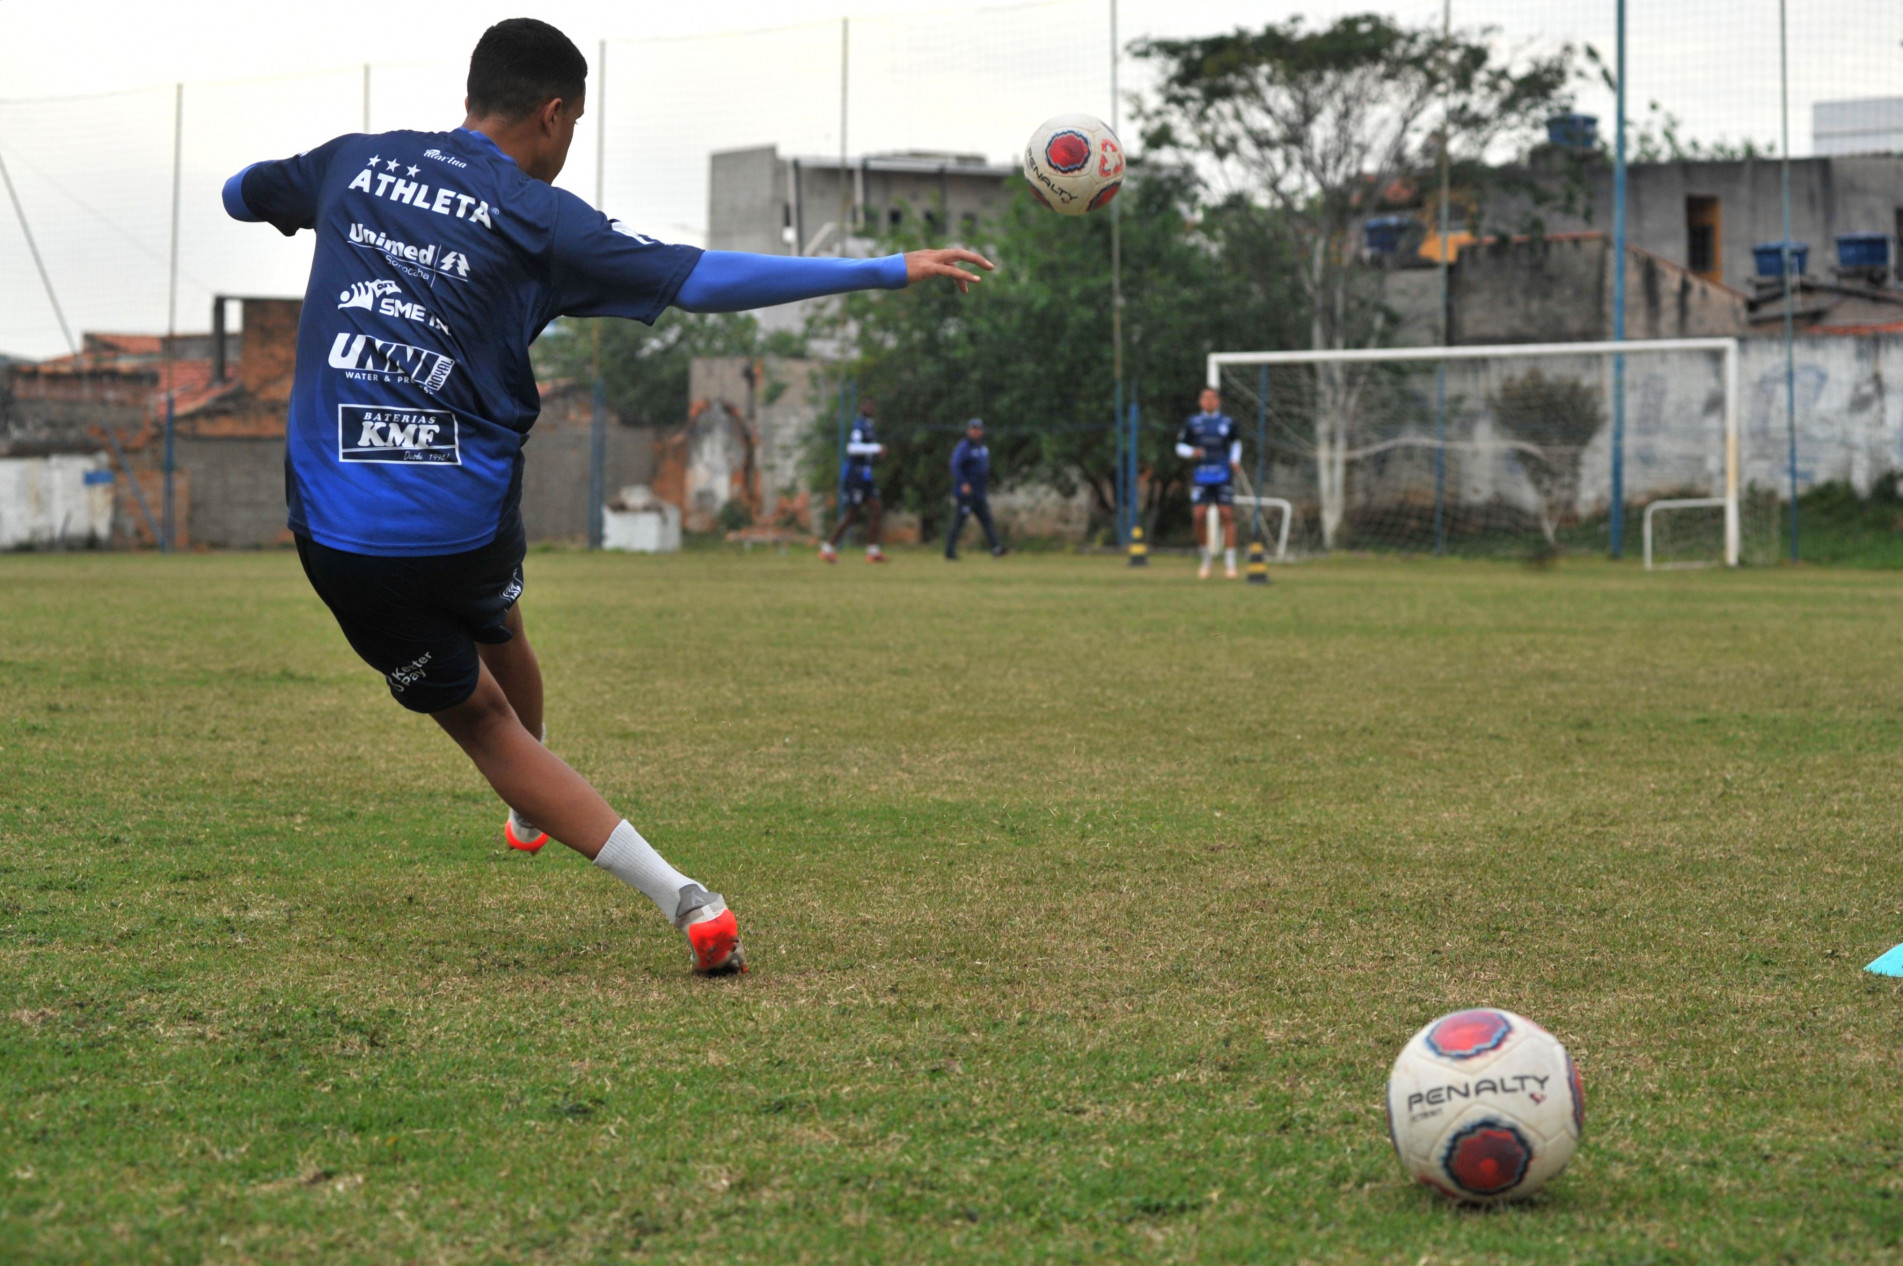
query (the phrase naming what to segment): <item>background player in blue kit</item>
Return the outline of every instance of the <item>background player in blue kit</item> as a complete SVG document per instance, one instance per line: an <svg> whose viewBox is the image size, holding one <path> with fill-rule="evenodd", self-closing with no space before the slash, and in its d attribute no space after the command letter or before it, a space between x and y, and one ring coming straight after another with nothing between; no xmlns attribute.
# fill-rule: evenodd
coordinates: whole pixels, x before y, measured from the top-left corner
<svg viewBox="0 0 1903 1266"><path fill-rule="evenodd" d="M288 160L253 164L225 184L224 206L235 219L268 222L286 235L313 228L316 246L301 318L286 446L288 518L306 574L360 656L384 674L397 701L434 719L461 746L512 811L504 833L512 846L536 849L551 835L648 896L687 936L697 971L745 970L736 920L722 898L673 868L585 780L544 746L542 678L517 605L523 588L522 447L540 407L528 346L556 316L620 316L651 322L669 305L700 312L734 311L859 289L895 289L928 277L948 277L963 290L978 278L956 265L992 266L969 250L930 250L867 260L759 256L664 244L631 231L550 182L561 172L584 102L586 61L567 37L543 22L515 18L486 30L471 58L464 125L452 131L344 135Z"/></svg>
<svg viewBox="0 0 1903 1266"><path fill-rule="evenodd" d="M1235 422L1222 412L1219 393L1213 388L1204 388L1199 397L1200 412L1190 417L1185 423L1176 445L1177 456L1192 461L1192 516L1201 547L1199 578L1208 579L1216 549L1213 530L1207 521L1211 507L1218 515L1224 542L1226 577L1237 579L1236 532L1233 515L1233 481L1240 468L1241 443Z"/></svg>
<svg viewBox="0 0 1903 1266"><path fill-rule="evenodd" d="M1004 552L996 532L988 504L989 452L984 440L984 424L981 418L972 418L968 423L966 435L954 449L950 463L950 470L956 509L948 535L945 554L947 559L955 560L957 541L968 518L975 515L982 528L993 557L1001 557Z"/></svg>
<svg viewBox="0 0 1903 1266"><path fill-rule="evenodd" d="M867 562L877 564L887 562L881 547L882 503L877 488L873 463L885 450L877 440L873 401L868 398L859 403L858 412L848 437L841 481L840 517L832 533L820 546L821 558L828 563L836 563L838 542L863 512L867 522Z"/></svg>

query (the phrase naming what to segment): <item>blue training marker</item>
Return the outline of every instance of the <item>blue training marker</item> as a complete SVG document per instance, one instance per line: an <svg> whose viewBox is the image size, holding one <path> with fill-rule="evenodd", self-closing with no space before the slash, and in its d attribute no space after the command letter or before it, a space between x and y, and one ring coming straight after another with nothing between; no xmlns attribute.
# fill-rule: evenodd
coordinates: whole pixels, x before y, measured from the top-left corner
<svg viewBox="0 0 1903 1266"><path fill-rule="evenodd" d="M1903 945L1897 945L1868 964L1864 970L1884 976L1903 977Z"/></svg>

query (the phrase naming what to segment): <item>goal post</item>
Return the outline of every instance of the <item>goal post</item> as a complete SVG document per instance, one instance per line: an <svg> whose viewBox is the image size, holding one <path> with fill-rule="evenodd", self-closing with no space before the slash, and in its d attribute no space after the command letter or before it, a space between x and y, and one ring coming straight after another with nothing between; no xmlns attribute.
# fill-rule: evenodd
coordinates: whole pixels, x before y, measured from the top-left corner
<svg viewBox="0 0 1903 1266"><path fill-rule="evenodd" d="M1629 507L1659 506L1641 522L1657 529L1664 565L1740 564L1759 535L1774 547L1776 504L1758 505L1749 524L1744 496L1738 339L1710 338L1210 353L1206 363L1206 384L1218 390L1247 440L1254 429L1270 472L1257 496L1287 501L1302 552L1367 548L1482 553L1532 546L1579 548L1603 538L1611 507L1615 383L1624 382L1624 502Z"/></svg>

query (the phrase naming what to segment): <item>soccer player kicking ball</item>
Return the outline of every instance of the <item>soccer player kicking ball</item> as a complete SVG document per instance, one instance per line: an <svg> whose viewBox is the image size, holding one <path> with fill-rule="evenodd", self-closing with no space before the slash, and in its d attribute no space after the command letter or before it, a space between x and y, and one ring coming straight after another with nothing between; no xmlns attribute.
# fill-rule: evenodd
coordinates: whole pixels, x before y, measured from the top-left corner
<svg viewBox="0 0 1903 1266"><path fill-rule="evenodd" d="M1199 579L1208 579L1216 550L1214 525L1206 520L1218 516L1223 537L1226 577L1237 579L1236 532L1233 514L1233 481L1240 468L1241 443L1236 423L1220 411L1221 403L1218 391L1206 387L1199 396L1199 412L1186 420L1175 449L1178 457L1195 462L1192 474L1192 513L1201 547Z"/></svg>
<svg viewBox="0 0 1903 1266"><path fill-rule="evenodd" d="M884 446L876 440L873 402L868 399L860 402L857 416L848 438L841 490L841 514L833 532L820 546L821 558L828 563L837 563L837 545L863 509L868 522L866 555L868 563L881 564L887 561L881 549L882 502L875 482L873 461L884 453Z"/></svg>
<svg viewBox="0 0 1903 1266"><path fill-rule="evenodd" d="M759 256L668 245L637 234L550 183L562 169L584 102L586 60L552 25L517 18L487 29L471 57L464 126L451 131L344 135L291 159L253 164L226 183L223 202L233 218L316 232L314 258L302 313L287 439L289 522L305 572L357 653L382 674L401 705L429 715L461 746L511 810L504 834L513 847L537 850L551 835L649 897L689 940L695 970L711 974L745 970L736 919L721 897L674 868L586 782L543 745L543 681L519 611L526 540L519 508L524 442L540 408L528 346L556 316L620 316L651 322L669 305L696 312L736 311L858 289L899 288L928 277L947 277L963 291L989 263L969 250L930 250L867 260Z"/></svg>

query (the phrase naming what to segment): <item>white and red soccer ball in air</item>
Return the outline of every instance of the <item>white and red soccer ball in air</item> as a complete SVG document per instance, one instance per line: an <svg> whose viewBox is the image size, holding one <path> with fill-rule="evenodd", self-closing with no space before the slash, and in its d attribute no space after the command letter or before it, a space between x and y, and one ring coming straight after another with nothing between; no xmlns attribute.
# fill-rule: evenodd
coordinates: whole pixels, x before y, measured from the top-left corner
<svg viewBox="0 0 1903 1266"><path fill-rule="evenodd" d="M1413 1178L1461 1202L1487 1204L1528 1196L1564 1170L1580 1139L1584 1113L1583 1084L1565 1047L1542 1027L1514 1013L1496 1009L1472 1009L1441 1016L1416 1033L1397 1057L1387 1087L1389 1135L1404 1167Z"/></svg>
<svg viewBox="0 0 1903 1266"><path fill-rule="evenodd" d="M1035 197L1046 206L1065 215L1081 215L1110 203L1121 187L1125 166L1124 152L1116 135L1103 121L1087 114L1063 114L1046 121L1033 134L1025 150L1022 169Z"/></svg>

